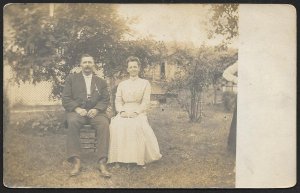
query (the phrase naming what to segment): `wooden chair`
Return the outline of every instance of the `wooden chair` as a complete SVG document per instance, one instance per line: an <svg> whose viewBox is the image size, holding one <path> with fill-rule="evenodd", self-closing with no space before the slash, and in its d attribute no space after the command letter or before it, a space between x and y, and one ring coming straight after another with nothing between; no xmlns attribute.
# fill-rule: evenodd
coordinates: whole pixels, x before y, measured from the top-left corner
<svg viewBox="0 0 300 193"><path fill-rule="evenodd" d="M80 134L81 148L84 149L92 149L95 153L97 149L97 130L95 129L90 125L83 125L83 126L80 130Z"/></svg>

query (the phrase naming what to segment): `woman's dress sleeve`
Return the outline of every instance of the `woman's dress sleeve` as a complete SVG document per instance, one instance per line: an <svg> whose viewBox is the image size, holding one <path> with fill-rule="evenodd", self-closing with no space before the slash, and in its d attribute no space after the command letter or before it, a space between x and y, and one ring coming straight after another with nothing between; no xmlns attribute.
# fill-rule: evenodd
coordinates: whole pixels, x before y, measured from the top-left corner
<svg viewBox="0 0 300 193"><path fill-rule="evenodd" d="M124 102L122 98L122 87L120 83L117 88L117 90L115 98L115 104L116 110L118 113L122 111L124 111L123 104L124 106Z"/></svg>
<svg viewBox="0 0 300 193"><path fill-rule="evenodd" d="M143 96L140 107L137 109L137 113L139 114L144 112L148 110L150 106L150 102L151 90L151 86L149 82L150 81L147 81L145 87L143 94Z"/></svg>

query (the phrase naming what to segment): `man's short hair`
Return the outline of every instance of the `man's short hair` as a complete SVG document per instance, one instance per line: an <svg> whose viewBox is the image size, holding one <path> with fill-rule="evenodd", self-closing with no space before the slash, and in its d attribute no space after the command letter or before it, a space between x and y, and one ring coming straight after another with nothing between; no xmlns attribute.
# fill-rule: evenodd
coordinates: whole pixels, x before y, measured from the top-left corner
<svg viewBox="0 0 300 193"><path fill-rule="evenodd" d="M94 57L88 54L82 54L80 58L80 62L82 59L82 58L86 57L90 57L93 58L94 61Z"/></svg>
<svg viewBox="0 0 300 193"><path fill-rule="evenodd" d="M139 58L134 56L131 56L127 58L126 62L127 66L129 62L137 62L138 66L142 65L141 64Z"/></svg>

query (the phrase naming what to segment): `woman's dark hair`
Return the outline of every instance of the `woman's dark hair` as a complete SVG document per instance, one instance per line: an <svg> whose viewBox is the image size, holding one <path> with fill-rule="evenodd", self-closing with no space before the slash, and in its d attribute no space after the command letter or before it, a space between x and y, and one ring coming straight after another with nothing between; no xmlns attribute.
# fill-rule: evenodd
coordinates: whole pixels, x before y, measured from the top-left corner
<svg viewBox="0 0 300 193"><path fill-rule="evenodd" d="M141 64L140 61L138 57L131 56L127 58L126 62L127 66L129 62L137 62L138 66L142 65Z"/></svg>

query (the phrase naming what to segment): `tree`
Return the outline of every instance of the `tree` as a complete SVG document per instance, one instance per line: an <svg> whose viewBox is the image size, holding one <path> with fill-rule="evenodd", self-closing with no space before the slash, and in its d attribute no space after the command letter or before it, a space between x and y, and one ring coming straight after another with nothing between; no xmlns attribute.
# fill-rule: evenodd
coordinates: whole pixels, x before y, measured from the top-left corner
<svg viewBox="0 0 300 193"><path fill-rule="evenodd" d="M178 48L171 57L171 61L179 66L181 70L176 73L175 77L167 86L169 91L174 92L178 94L177 100L188 114L191 122L201 121L203 113L203 105L204 103L203 94L211 84L214 88L216 93L216 88L219 81L222 77L222 74L225 68L236 60L236 51L232 50L220 52L215 52L213 47L203 46L197 49Z"/></svg>
<svg viewBox="0 0 300 193"><path fill-rule="evenodd" d="M126 66L125 61L128 56L133 55L140 58L142 65L141 75L143 76L143 69L147 66L159 61L163 56L164 48L164 44L150 39L141 39L133 41L127 41L123 40L123 36L131 31L127 25L130 21L120 18L117 13L117 5L97 4L54 4L54 15L49 14L50 4L13 4L6 7L4 14L6 19L9 19L13 32L12 37L9 38L9 45L5 46L5 57L16 74L17 82L24 82L29 80L35 83L42 81L49 81L53 83L53 97L59 98L61 95L65 78L73 68L79 65L79 58L81 54L86 53L94 56L98 68L103 68L105 77L108 78L111 88L117 85L117 80L126 74Z"/></svg>
<svg viewBox="0 0 300 193"><path fill-rule="evenodd" d="M208 33L208 38L211 39L222 36L222 43L217 47L220 49L226 49L229 43L230 45L234 39L238 36L238 4L218 4L216 5L211 5L211 9L212 13L211 17L209 18Z"/></svg>
<svg viewBox="0 0 300 193"><path fill-rule="evenodd" d="M230 50L227 52L228 47L238 36L238 4L221 4L219 5L211 5L212 14L209 18L208 33L208 38L211 39L221 37L222 41L220 44L215 47L216 55L215 53L216 58L217 56L215 65L211 68L213 72L211 73L213 82L214 92L214 103L216 100L216 86L223 72L228 65L234 63L237 59L237 50Z"/></svg>
<svg viewBox="0 0 300 193"><path fill-rule="evenodd" d="M84 4L84 6L80 4L55 4L54 14L51 18L49 14L49 4L13 4L6 7L4 14L9 17L10 23L13 30L12 42L5 51L5 56L12 68L16 74L17 82L30 80L34 83L42 81L49 81L53 82L53 97L60 97L62 90L64 81L70 70L79 64L79 58L81 54L88 53L94 57L97 64L104 68L105 75L110 76L116 71L123 60L122 53L124 49L121 42L123 35L129 31L125 20L119 17L116 10L116 5L98 4Z"/></svg>
<svg viewBox="0 0 300 193"><path fill-rule="evenodd" d="M208 65L207 57L206 56L202 49L197 50L193 50L185 48L178 48L172 56L171 60L181 67L181 71L178 71L175 77L172 81L169 86L169 90L178 93L178 101L184 108L188 114L191 122L201 121L202 113L202 93L204 88L208 86L210 81Z"/></svg>

